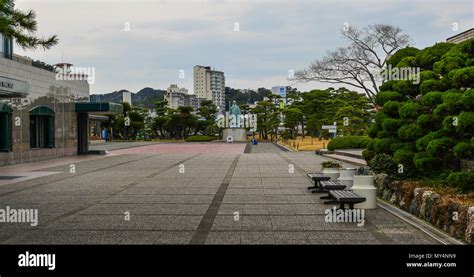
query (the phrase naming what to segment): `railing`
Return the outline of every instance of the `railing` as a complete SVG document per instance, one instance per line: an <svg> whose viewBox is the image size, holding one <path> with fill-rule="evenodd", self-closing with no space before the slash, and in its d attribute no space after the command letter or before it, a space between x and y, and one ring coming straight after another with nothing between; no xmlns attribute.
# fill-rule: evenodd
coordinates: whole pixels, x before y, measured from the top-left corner
<svg viewBox="0 0 474 277"><path fill-rule="evenodd" d="M51 65L38 60L34 60L30 58L14 54L12 55L8 53L0 52L0 56L9 59L18 63L46 70L51 72L55 72L54 67Z"/></svg>

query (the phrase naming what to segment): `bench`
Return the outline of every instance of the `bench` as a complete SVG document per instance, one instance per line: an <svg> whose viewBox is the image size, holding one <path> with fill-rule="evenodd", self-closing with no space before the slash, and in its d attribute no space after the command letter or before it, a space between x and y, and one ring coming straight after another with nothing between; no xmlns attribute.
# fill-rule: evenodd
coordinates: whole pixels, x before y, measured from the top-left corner
<svg viewBox="0 0 474 277"><path fill-rule="evenodd" d="M326 196L321 196L320 199L332 199L329 201L324 202L324 204L335 204L337 203L330 194L329 192L335 190L342 190L346 189L346 185L344 184L340 181L321 181L320 183L323 190L323 192L327 192L329 194Z"/></svg>
<svg viewBox="0 0 474 277"><path fill-rule="evenodd" d="M349 209L353 209L355 204L361 203L366 201L366 197L362 197L350 190L333 190L328 193L340 204L340 209L345 209L345 204L349 204Z"/></svg>
<svg viewBox="0 0 474 277"><path fill-rule="evenodd" d="M315 184L312 186L308 187L308 190L316 189L315 190L311 192L315 193L320 192L324 192L324 191L321 186L320 182L322 181L326 181L330 180L330 177L325 175L322 173L308 173L307 176L313 180Z"/></svg>

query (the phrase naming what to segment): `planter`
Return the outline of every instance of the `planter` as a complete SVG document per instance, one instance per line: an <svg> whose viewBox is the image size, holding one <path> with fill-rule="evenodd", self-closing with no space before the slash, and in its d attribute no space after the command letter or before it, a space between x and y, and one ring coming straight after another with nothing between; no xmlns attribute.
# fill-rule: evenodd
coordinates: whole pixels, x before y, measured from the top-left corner
<svg viewBox="0 0 474 277"><path fill-rule="evenodd" d="M343 169L340 169L340 175L338 179L337 180L346 185L346 189L350 189L353 185L353 182L354 176L357 171L357 169L355 168L347 168Z"/></svg>
<svg viewBox="0 0 474 277"><path fill-rule="evenodd" d="M361 196L366 198L366 201L362 203L354 205L354 208L363 209L375 209L376 207L377 199L376 195L378 191L374 185L374 176L370 175L354 175L353 180L353 185L351 189L357 194Z"/></svg>
<svg viewBox="0 0 474 277"><path fill-rule="evenodd" d="M337 168L323 168L322 171L322 173L330 177L330 180L334 180L333 181L338 179L340 175L340 170Z"/></svg>

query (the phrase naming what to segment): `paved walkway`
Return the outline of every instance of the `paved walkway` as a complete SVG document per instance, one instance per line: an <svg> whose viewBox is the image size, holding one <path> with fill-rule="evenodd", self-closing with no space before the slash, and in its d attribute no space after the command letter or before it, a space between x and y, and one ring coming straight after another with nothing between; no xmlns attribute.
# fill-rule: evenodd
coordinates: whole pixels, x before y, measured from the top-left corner
<svg viewBox="0 0 474 277"><path fill-rule="evenodd" d="M359 227L354 223L330 223L325 221L325 210L332 207L323 204L318 195L309 193L306 188L311 183L305 176L305 172L317 171L321 162L329 159L309 153L284 152L271 144L260 144L251 148L251 153L244 154L245 144L208 143L204 144L168 144L163 148L159 144L114 151L108 156L75 162L76 172L70 173L70 163L40 169L54 174L0 186L0 208L39 209L39 223L36 228L24 223L0 223L0 243L5 244L244 244L432 244L437 243L418 230L383 210L366 211L364 226ZM183 145L194 151L183 153ZM289 172L289 165L294 165L294 173Z"/></svg>

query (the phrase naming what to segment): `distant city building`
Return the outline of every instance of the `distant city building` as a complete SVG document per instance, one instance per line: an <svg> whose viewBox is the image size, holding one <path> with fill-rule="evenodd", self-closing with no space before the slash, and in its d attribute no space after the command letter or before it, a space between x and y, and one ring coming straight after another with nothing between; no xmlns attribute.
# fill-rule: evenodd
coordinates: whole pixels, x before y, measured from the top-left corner
<svg viewBox="0 0 474 277"><path fill-rule="evenodd" d="M124 90L126 91L122 91L122 102L126 102L130 104L131 106L132 102L132 93L129 91L128 91Z"/></svg>
<svg viewBox="0 0 474 277"><path fill-rule="evenodd" d="M184 88L180 88L175 84L171 84L167 91L165 95L165 99L168 103L167 107L169 108L176 109L181 106L192 106L195 111L200 108L200 102L206 99L199 98L194 94L188 94L188 90Z"/></svg>
<svg viewBox="0 0 474 277"><path fill-rule="evenodd" d="M224 72L211 69L211 67L207 66L203 66L195 65L194 68L194 92L198 98L202 98L213 101L213 102L220 110L222 113L225 109L225 79Z"/></svg>
<svg viewBox="0 0 474 277"><path fill-rule="evenodd" d="M457 44L470 39L473 38L474 38L474 27L463 32L453 36L447 39L446 41L450 43L454 43Z"/></svg>

